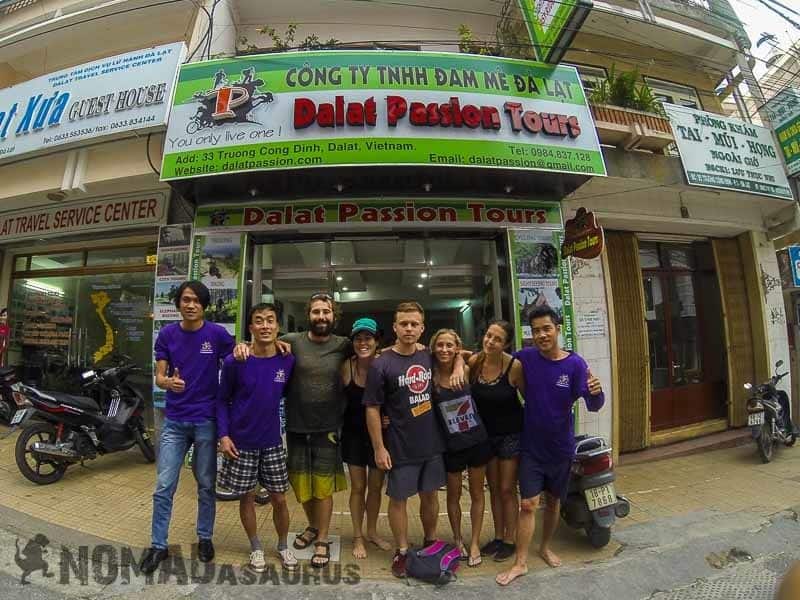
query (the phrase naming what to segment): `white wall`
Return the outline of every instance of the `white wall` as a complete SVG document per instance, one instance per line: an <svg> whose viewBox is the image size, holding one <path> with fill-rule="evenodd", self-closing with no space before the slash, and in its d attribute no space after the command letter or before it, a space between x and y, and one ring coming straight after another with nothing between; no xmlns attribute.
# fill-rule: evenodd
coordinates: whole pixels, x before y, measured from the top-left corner
<svg viewBox="0 0 800 600"><path fill-rule="evenodd" d="M608 309L603 268L601 259L585 260L572 257L571 263L573 299L577 338L577 351L586 360L593 374L601 380L605 394L605 405L598 413L588 412L584 402L579 402L578 433L603 436L610 445L612 438L612 403L611 352L609 336Z"/></svg>
<svg viewBox="0 0 800 600"><path fill-rule="evenodd" d="M757 258L760 268L761 281L765 304L765 316L766 322L771 373L774 373L774 364L782 359L784 363L780 370L782 372L789 370L790 361L788 340L787 321L785 310L785 305L777 259L773 242L768 241L764 234L753 232L753 239L756 249ZM791 373L781 381L778 387L791 395Z"/></svg>

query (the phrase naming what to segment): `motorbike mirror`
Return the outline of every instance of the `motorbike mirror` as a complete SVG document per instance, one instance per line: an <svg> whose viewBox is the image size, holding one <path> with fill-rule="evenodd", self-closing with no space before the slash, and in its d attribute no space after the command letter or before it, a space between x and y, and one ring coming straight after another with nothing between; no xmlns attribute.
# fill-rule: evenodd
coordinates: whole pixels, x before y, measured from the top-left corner
<svg viewBox="0 0 800 600"><path fill-rule="evenodd" d="M778 362L777 360L775 367L776 365L776 369L777 368L781 367L784 363L784 361L783 360L779 360Z"/></svg>
<svg viewBox="0 0 800 600"><path fill-rule="evenodd" d="M752 385L751 383L745 383L743 387L747 390L751 390L753 386Z"/></svg>
<svg viewBox="0 0 800 600"><path fill-rule="evenodd" d="M81 375L82 380L86 381L92 378L97 374L94 370L89 370L84 372Z"/></svg>

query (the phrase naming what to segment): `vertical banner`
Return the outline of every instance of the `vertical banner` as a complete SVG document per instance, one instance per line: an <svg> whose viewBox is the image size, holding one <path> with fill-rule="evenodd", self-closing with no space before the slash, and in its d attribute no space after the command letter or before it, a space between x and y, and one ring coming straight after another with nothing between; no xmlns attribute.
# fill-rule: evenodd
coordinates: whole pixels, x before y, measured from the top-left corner
<svg viewBox="0 0 800 600"><path fill-rule="evenodd" d="M537 60L554 64L558 64L591 10L592 6L591 0L518 0L521 13L526 25Z"/></svg>
<svg viewBox="0 0 800 600"><path fill-rule="evenodd" d="M175 305L175 296L180 285L189 278L189 266L191 243L192 227L190 223L161 226L159 230L153 309L153 333L152 340L154 345L160 329L171 322L180 320L180 315ZM154 408L165 408L165 392L156 386L154 378L153 385Z"/></svg>
<svg viewBox="0 0 800 600"><path fill-rule="evenodd" d="M528 317L533 310L541 306L550 306L558 315L562 322L562 336L560 342L563 348L569 351L576 350L569 259L561 260L560 249L563 238L563 232L545 230L518 229L509 231L509 254L511 261L512 282L517 305L517 348L534 345Z"/></svg>
<svg viewBox="0 0 800 600"><path fill-rule="evenodd" d="M196 233L192 247L191 278L202 281L208 288L211 294L211 302L206 311L206 319L224 326L235 338L240 339L240 322L239 315L242 296L242 283L245 234Z"/></svg>

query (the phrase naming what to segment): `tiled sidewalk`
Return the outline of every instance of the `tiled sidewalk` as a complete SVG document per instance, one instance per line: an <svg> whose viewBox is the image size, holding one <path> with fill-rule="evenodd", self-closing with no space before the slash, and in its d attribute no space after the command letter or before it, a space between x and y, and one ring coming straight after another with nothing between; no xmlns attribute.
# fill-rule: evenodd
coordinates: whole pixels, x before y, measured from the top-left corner
<svg viewBox="0 0 800 600"><path fill-rule="evenodd" d="M703 509L729 513L748 511L766 516L800 503L800 452L796 449L779 449L772 464L762 466L752 444L733 448L656 462L620 467L617 472L617 490L632 501L632 514L616 523L618 528ZM145 463L138 449L111 455L70 468L59 483L39 487L20 476L14 460L15 435L0 442L0 505L64 527L137 548L149 546L151 499L155 473L154 466ZM239 521L238 502L218 502L215 542L218 562L238 564L246 561L249 547ZM169 543L189 546L196 541L194 530L196 504L191 470L183 472L176 498ZM594 561L612 556L619 546L613 541L603 550L592 550L583 532L570 531L562 521L553 548L567 564ZM348 509L348 491L336 494L331 532L342 541L341 562L352 564L351 524ZM391 554L370 546L368 559L357 561L363 578L388 578ZM275 542L270 506L258 507L260 530L265 549L273 549ZM485 559L481 566L471 569L464 565L462 576L493 576L507 565ZM419 542L423 538L417 505L409 503L410 540ZM305 525L305 515L290 493L291 530L300 531ZM440 491L439 538L450 539L449 525L445 511L445 493ZM380 534L391 540L384 500L378 526ZM493 530L487 495L487 513L484 521L482 541L490 539ZM469 531L469 496L466 489L462 498L465 536ZM545 570L545 564L536 557L534 542L530 567Z"/></svg>

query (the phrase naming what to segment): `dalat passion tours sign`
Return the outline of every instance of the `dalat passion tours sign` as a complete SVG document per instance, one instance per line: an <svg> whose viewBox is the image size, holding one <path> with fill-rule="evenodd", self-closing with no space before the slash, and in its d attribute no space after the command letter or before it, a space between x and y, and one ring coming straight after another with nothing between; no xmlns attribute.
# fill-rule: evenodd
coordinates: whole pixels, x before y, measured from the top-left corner
<svg viewBox="0 0 800 600"><path fill-rule="evenodd" d="M0 160L19 156L60 146L132 131L164 126L177 70L184 53L184 44L174 43L114 56L49 74L0 91Z"/></svg>
<svg viewBox="0 0 800 600"><path fill-rule="evenodd" d="M344 165L432 165L544 170L595 175L606 173L594 126L576 69L529 62L459 54L406 52L324 51L255 56L182 65L165 142L162 179L167 180L246 171Z"/></svg>
<svg viewBox="0 0 800 600"><path fill-rule="evenodd" d="M559 203L555 202L515 202L511 201L446 199L434 198L422 200L381 198L375 200L361 199L357 201L334 199L308 200L278 204L274 202L232 206L228 204L201 206L197 209L195 224L197 228L231 227L244 230L253 229L285 229L297 226L334 225L338 228L350 224L374 224L383 227L416 227L427 224L461 224L473 228L477 226L493 227L504 226L536 225L553 228L560 228L561 220Z"/></svg>
<svg viewBox="0 0 800 600"><path fill-rule="evenodd" d="M793 196L779 155L769 129L734 119L677 105L664 104L678 147L688 182L694 185L727 189L793 200Z"/></svg>

